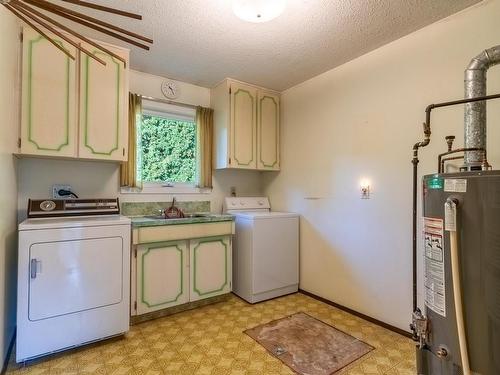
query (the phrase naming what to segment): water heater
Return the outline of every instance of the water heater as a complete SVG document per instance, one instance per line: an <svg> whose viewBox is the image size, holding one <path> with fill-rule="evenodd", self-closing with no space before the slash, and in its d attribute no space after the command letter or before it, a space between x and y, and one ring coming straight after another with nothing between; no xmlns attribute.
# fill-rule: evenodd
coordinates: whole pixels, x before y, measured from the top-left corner
<svg viewBox="0 0 500 375"><path fill-rule="evenodd" d="M424 124L424 139L413 146L413 310L411 327L416 344L417 371L419 375L500 375L500 171L493 170L487 160L486 139L486 101L500 98L500 94L486 95L486 77L489 67L500 63L500 45L486 50L473 58L465 71L465 99L429 105L426 109L426 120ZM464 148L453 149L454 136L445 137L449 150L439 155L436 174L424 176L422 180L422 213L418 214L418 150L431 142L431 111L437 108L465 104L464 125ZM423 267L417 270L419 221L422 225ZM422 293L424 306L421 310L417 303L417 281L420 275L424 280ZM464 162L457 173L445 173L447 162L460 160Z"/></svg>
<svg viewBox="0 0 500 375"><path fill-rule="evenodd" d="M460 173L444 173L424 176L422 189L423 193L424 294L425 306L424 314L428 323L425 345L417 349L417 362L418 374L437 374L448 375L463 374L461 345L459 336L460 316L457 320L457 307L461 312L465 340L467 360L472 373L487 375L500 375L500 171L471 171ZM455 251L458 268L454 274L452 260ZM460 287L456 296L454 288L454 276L459 278L455 285Z"/></svg>

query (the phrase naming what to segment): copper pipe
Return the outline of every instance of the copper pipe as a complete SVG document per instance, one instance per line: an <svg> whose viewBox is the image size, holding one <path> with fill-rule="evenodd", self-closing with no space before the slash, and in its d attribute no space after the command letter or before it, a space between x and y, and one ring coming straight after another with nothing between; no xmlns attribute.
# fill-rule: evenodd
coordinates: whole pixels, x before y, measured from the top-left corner
<svg viewBox="0 0 500 375"><path fill-rule="evenodd" d="M75 17L80 18L93 23L121 33L146 42L149 43L153 43L153 40L144 36L134 33L111 24L100 20L93 17L88 16L82 13L71 10L67 8L56 5L45 0L30 0L29 3L37 3L44 6L47 11L53 12L56 10L63 13L71 15Z"/></svg>
<svg viewBox="0 0 500 375"><path fill-rule="evenodd" d="M3 3L4 6L20 19L30 26L47 40L57 48L67 55L67 56L73 60L75 60L75 57L71 55L71 53L57 43L51 38L43 31L31 22L18 12L10 5L6 3Z"/></svg>
<svg viewBox="0 0 500 375"><path fill-rule="evenodd" d="M89 28L93 29L121 40L146 50L149 50L149 46L145 45L134 40L128 38L104 28L64 12L50 7L46 5L48 3L38 0L22 0L25 2L45 10L63 17L74 22L79 23Z"/></svg>
<svg viewBox="0 0 500 375"><path fill-rule="evenodd" d="M128 12L96 4L84 1L78 0L61 0L63 1L81 6L82 6L102 11L119 15L126 17L142 20L142 16L141 15Z"/></svg>
<svg viewBox="0 0 500 375"><path fill-rule="evenodd" d="M453 149L453 143L455 139L455 136L451 135L452 136L446 136L445 139L447 143L448 148L448 152L452 151Z"/></svg>
<svg viewBox="0 0 500 375"><path fill-rule="evenodd" d="M441 163L440 170L437 172L442 173L446 172L445 171L444 168L445 164L447 161L456 160L464 159L464 158L463 154L462 156L458 156L446 158L441 159Z"/></svg>
<svg viewBox="0 0 500 375"><path fill-rule="evenodd" d="M14 0L10 2L14 8L28 17L29 17L36 22L70 44L74 46L78 50L79 50L100 63L106 67L106 62L98 57L94 55L89 51L78 44L48 24L26 10L22 8L17 0Z"/></svg>
<svg viewBox="0 0 500 375"><path fill-rule="evenodd" d="M452 154L462 152L479 151L483 153L483 160L486 160L486 149L482 148L461 148L443 153L438 155L438 172L440 171L441 167L441 161L443 157Z"/></svg>
<svg viewBox="0 0 500 375"><path fill-rule="evenodd" d="M93 41L81 35L60 23L54 20L49 17L26 4L23 3L16 0L16 4L43 19L49 22L72 35L110 55L123 62L126 67L126 60L122 57Z"/></svg>

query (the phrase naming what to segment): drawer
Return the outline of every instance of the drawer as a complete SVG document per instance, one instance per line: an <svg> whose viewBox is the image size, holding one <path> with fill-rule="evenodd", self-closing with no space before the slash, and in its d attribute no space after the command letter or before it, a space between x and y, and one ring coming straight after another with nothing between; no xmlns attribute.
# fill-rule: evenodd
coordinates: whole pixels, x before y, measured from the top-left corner
<svg viewBox="0 0 500 375"><path fill-rule="evenodd" d="M190 224L166 225L162 226L142 227L133 229L133 244L161 242L205 237L220 236L234 234L234 221L225 221L223 222L217 222Z"/></svg>

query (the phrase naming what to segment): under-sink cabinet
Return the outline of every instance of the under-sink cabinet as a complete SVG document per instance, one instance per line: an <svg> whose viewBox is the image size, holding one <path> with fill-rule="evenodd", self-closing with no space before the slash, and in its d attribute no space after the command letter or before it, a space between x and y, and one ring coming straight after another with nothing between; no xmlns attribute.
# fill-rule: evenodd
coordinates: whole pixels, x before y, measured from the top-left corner
<svg viewBox="0 0 500 375"><path fill-rule="evenodd" d="M231 221L143 227L133 229L132 286L131 316L140 315L217 296L231 292L232 280L232 236L235 224Z"/></svg>
<svg viewBox="0 0 500 375"><path fill-rule="evenodd" d="M214 167L218 169L227 168L232 168L264 170L280 170L279 144L280 122L280 96L277 92L229 79L227 79L211 90L211 105L214 110Z"/></svg>
<svg viewBox="0 0 500 375"><path fill-rule="evenodd" d="M232 241L231 236L223 236L219 237L214 237L189 240L190 278L190 287L189 296L190 301L195 301L222 294L230 293L231 289L231 273L232 269L231 250Z"/></svg>
<svg viewBox="0 0 500 375"><path fill-rule="evenodd" d="M111 161L127 161L127 151L128 134L127 130L128 112L129 68L128 69L129 50L98 42L103 46L125 60L126 64L112 56L88 44L78 41L80 45L105 62L103 65L79 51L60 37L51 34L55 41L76 59L70 58L33 29L26 26L23 30L22 77L22 103L21 126L19 140L19 153L23 155L110 160Z"/></svg>
<svg viewBox="0 0 500 375"><path fill-rule="evenodd" d="M177 241L155 244L138 245L136 251L137 280L136 278L137 298L136 304L137 316L150 312L189 302L189 265L188 263L189 253L187 241Z"/></svg>

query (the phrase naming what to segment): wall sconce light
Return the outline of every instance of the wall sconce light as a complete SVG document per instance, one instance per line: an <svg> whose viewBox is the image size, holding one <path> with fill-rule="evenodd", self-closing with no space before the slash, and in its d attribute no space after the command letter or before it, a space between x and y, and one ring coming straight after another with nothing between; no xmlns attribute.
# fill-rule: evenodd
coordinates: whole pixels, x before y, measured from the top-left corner
<svg viewBox="0 0 500 375"><path fill-rule="evenodd" d="M370 182L367 180L365 179L360 182L361 198L362 199L369 199L370 197Z"/></svg>

